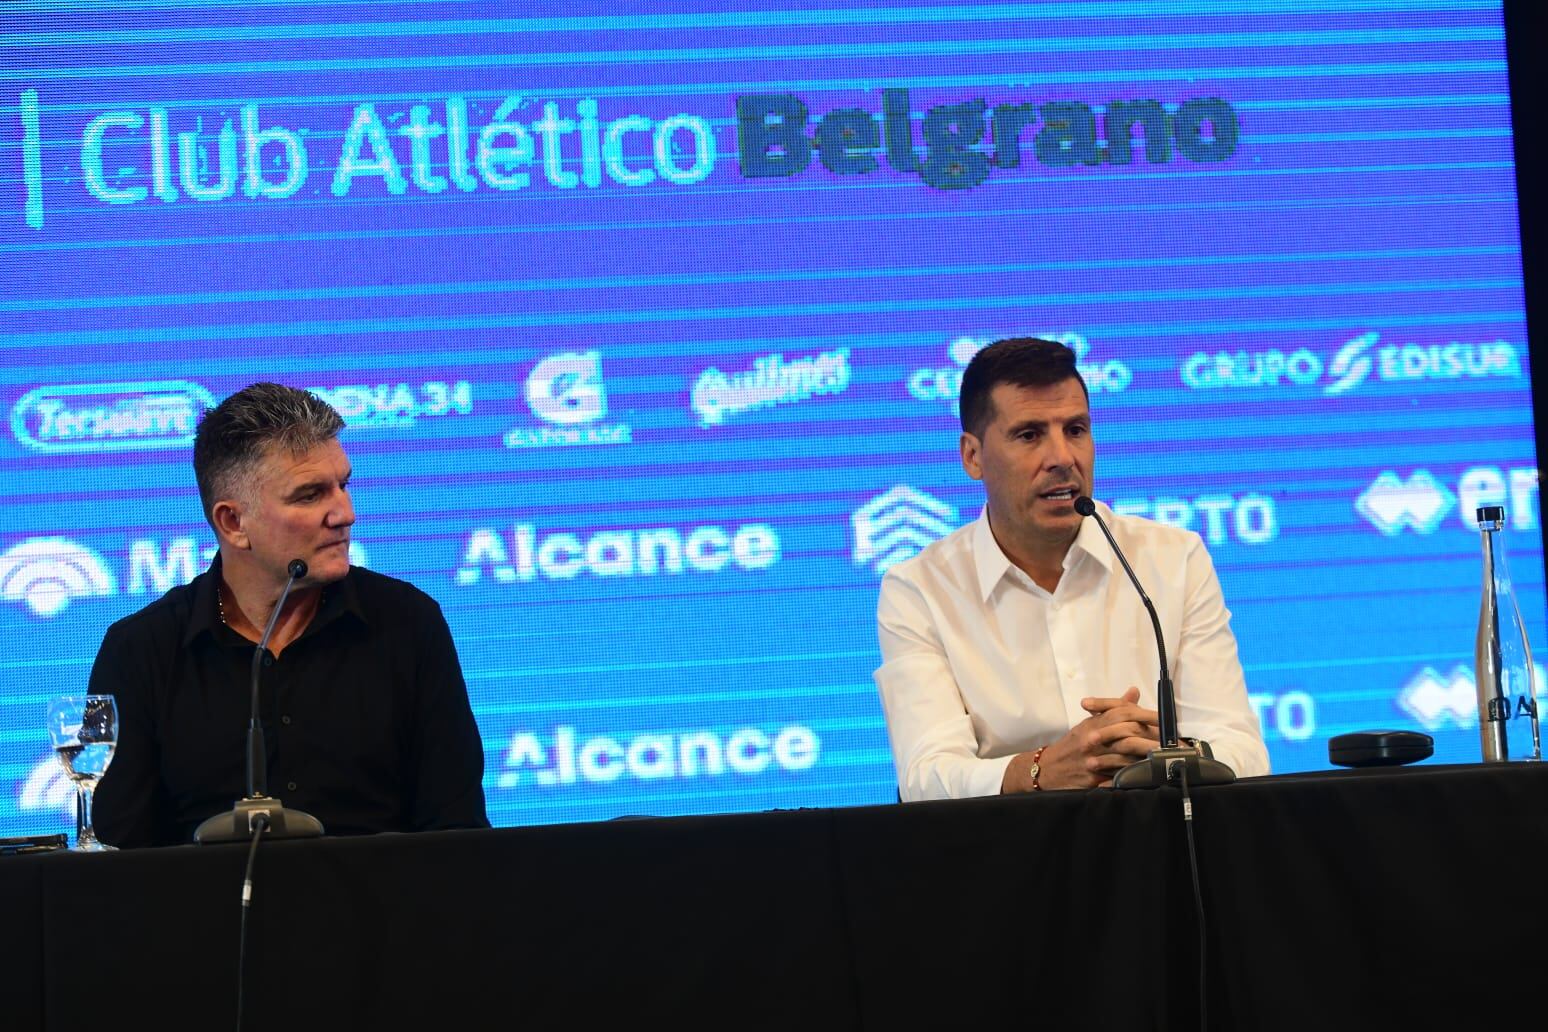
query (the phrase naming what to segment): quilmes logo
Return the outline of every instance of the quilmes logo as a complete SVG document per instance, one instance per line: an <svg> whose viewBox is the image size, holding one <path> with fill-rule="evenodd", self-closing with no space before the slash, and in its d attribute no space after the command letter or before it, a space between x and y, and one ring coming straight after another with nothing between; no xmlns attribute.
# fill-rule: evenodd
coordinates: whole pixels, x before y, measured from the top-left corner
<svg viewBox="0 0 1548 1032"><path fill-rule="evenodd" d="M1423 668L1401 686L1395 700L1399 709L1416 719L1425 729L1435 731L1450 726L1461 728L1477 727L1479 719L1479 709L1474 672L1471 667L1458 664L1445 675L1429 665ZM1533 663L1537 699L1548 702L1544 695L1548 682L1548 672L1541 664ZM1517 700L1521 712L1529 712L1537 700L1529 701L1523 697ZM1491 713L1490 719L1499 719Z"/></svg>
<svg viewBox="0 0 1548 1032"><path fill-rule="evenodd" d="M783 354L776 353L755 359L752 370L729 374L713 367L703 370L691 391L691 406L705 428L721 425L727 417L780 404L804 400L816 396L842 393L850 383L849 349L841 348L813 356L786 360Z"/></svg>
<svg viewBox="0 0 1548 1032"><path fill-rule="evenodd" d="M532 413L548 425L535 429L515 427L506 434L504 442L508 448L631 443L633 429L625 424L601 424L609 411L598 351L558 353L543 359L530 372L525 387L527 403Z"/></svg>
<svg viewBox="0 0 1548 1032"><path fill-rule="evenodd" d="M906 382L908 393L917 401L926 402L947 401L953 414L958 412L963 372L975 354L996 339L987 337L959 337L947 346L947 355L953 365L946 367L926 367L913 370ZM1064 344L1076 353L1078 370L1089 394L1114 393L1125 391L1133 381L1133 370L1125 363L1116 359L1101 361L1090 358L1091 344L1084 335L1074 332L1044 332L1030 335Z"/></svg>
<svg viewBox="0 0 1548 1032"><path fill-rule="evenodd" d="M401 427L413 425L418 419L468 415L472 412L472 387L468 381L430 381L416 384L406 383L368 385L314 386L306 389L336 409L350 429Z"/></svg>
<svg viewBox="0 0 1548 1032"><path fill-rule="evenodd" d="M468 535L454 583L467 587L482 582L487 574L493 583L512 584L537 580L570 580L584 573L603 578L678 575L688 572L710 574L736 569L759 572L772 566L782 557L779 534L768 524L757 523L731 528L707 525L683 529L672 527L606 530L588 534L563 531L542 533L532 524L516 524L508 539L492 528L477 528Z"/></svg>
<svg viewBox="0 0 1548 1032"><path fill-rule="evenodd" d="M898 485L868 502L851 515L854 540L853 559L854 565L869 566L879 575L891 567L917 554L934 541L950 533L958 517L954 507L926 493L904 485Z"/></svg>
<svg viewBox="0 0 1548 1032"><path fill-rule="evenodd" d="M1335 396L1355 390L1374 373L1383 382L1471 379L1501 377L1519 378L1522 374L1519 354L1515 345L1504 340L1473 343L1422 344L1410 343L1377 347L1380 336L1378 332L1369 332L1351 339L1338 349L1328 367L1329 382L1323 388L1324 396Z"/></svg>
<svg viewBox="0 0 1548 1032"><path fill-rule="evenodd" d="M205 387L185 380L46 386L29 391L12 408L11 425L14 438L26 448L43 453L87 453L175 448L191 444L201 413L215 405L215 399Z"/></svg>
<svg viewBox="0 0 1548 1032"><path fill-rule="evenodd" d="M0 555L0 597L9 602L22 602L35 615L46 618L59 615L74 599L111 596L117 592L116 580L100 553L65 537L33 537L13 546Z"/></svg>
<svg viewBox="0 0 1548 1032"><path fill-rule="evenodd" d="M650 781L738 775L755 776L769 771L798 772L811 768L819 759L820 741L814 730L793 724L770 732L754 727L736 729L724 734L707 729L668 733L644 733L627 738L605 734L581 737L573 726L556 726L546 744L535 732L514 732L496 785L505 790L529 783L546 789L584 783L608 783L623 779Z"/></svg>

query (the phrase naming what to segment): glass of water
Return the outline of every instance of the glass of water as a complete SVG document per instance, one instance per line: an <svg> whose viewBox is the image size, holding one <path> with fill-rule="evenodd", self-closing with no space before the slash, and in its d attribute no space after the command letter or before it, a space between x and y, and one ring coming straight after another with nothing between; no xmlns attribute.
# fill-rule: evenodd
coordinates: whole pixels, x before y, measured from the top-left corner
<svg viewBox="0 0 1548 1032"><path fill-rule="evenodd" d="M116 848L99 841L94 834L92 819L92 804L95 787L112 760L117 738L117 715L114 697L103 695L85 695L55 698L49 705L49 729L55 753L77 790L77 838L73 849L79 851L110 851Z"/></svg>

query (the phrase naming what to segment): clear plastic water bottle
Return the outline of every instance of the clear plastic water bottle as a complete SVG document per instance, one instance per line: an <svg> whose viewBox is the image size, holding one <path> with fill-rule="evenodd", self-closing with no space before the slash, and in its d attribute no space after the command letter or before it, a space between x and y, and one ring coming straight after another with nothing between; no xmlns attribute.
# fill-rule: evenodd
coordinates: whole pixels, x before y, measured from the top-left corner
<svg viewBox="0 0 1548 1032"><path fill-rule="evenodd" d="M1485 762L1536 761L1542 758L1534 668L1523 622L1515 598L1499 533L1504 527L1505 512L1502 506L1481 506L1476 514L1481 533L1483 570L1481 606L1475 648L1476 683L1483 758Z"/></svg>

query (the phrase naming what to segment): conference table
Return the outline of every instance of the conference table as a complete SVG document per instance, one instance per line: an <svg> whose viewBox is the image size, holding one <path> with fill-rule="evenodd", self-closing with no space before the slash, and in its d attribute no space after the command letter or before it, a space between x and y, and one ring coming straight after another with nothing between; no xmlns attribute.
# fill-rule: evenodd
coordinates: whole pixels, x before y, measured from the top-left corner
<svg viewBox="0 0 1548 1032"><path fill-rule="evenodd" d="M246 1029L448 1028L459 1022L534 1028L626 1027L839 1029L978 1028L1180 1029L1200 1027L1200 926L1180 791L1172 789L1046 793L1019 797L262 843L247 934ZM1338 771L1268 777L1193 789L1193 832L1205 937L1204 997L1209 1029L1480 1028L1502 1023L1537 992L1544 927L1542 867L1548 855L1548 771L1539 765L1469 765ZM110 1028L221 1029L236 1025L237 949L245 845L0 857L0 1030Z"/></svg>

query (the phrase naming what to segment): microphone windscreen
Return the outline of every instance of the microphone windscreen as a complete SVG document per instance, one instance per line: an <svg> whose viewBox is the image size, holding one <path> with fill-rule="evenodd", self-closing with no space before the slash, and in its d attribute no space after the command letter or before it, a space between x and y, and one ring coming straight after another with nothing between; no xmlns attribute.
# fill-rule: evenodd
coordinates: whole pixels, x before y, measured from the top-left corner
<svg viewBox="0 0 1548 1032"><path fill-rule="evenodd" d="M288 565L287 570L290 577L294 579L299 579L305 576L308 570L308 567L305 561L298 558L291 561Z"/></svg>
<svg viewBox="0 0 1548 1032"><path fill-rule="evenodd" d="M1091 498L1083 495L1076 498L1074 502L1074 508L1077 513L1084 517L1091 516L1095 511L1095 504Z"/></svg>

